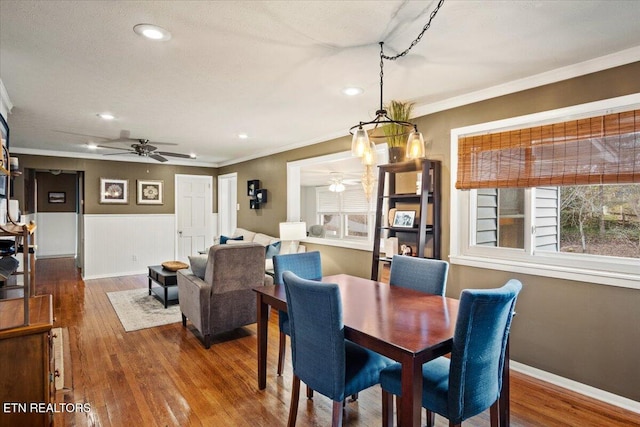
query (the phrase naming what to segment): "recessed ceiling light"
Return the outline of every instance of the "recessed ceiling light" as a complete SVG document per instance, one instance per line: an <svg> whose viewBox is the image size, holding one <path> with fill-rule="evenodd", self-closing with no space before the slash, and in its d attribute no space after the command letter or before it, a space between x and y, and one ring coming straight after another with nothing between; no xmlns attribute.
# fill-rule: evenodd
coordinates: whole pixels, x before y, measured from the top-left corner
<svg viewBox="0 0 640 427"><path fill-rule="evenodd" d="M93 143L94 142L90 142L86 144L87 148L91 150L96 150L98 148L97 144Z"/></svg>
<svg viewBox="0 0 640 427"><path fill-rule="evenodd" d="M196 159L196 157L197 157L195 153L191 153L189 156L191 157L189 158Z"/></svg>
<svg viewBox="0 0 640 427"><path fill-rule="evenodd" d="M171 39L171 33L163 28L155 25L149 24L139 24L132 27L135 33L149 39L153 40L162 41L166 41Z"/></svg>
<svg viewBox="0 0 640 427"><path fill-rule="evenodd" d="M240 133L239 135L238 133L238 138L241 139L248 139L248 134L244 133Z"/></svg>
<svg viewBox="0 0 640 427"><path fill-rule="evenodd" d="M115 116L109 113L101 113L97 114L98 117L104 120L112 120L116 117Z"/></svg>
<svg viewBox="0 0 640 427"><path fill-rule="evenodd" d="M343 94L349 96L354 96L359 95L363 93L363 89L356 87L347 87L342 90L342 92Z"/></svg>

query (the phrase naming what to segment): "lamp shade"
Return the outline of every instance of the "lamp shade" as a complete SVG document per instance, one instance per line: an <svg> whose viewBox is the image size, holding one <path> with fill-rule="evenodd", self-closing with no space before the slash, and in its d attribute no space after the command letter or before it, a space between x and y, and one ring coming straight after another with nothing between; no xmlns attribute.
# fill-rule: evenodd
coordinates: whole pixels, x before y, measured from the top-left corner
<svg viewBox="0 0 640 427"><path fill-rule="evenodd" d="M369 147L370 141L367 132L360 126L354 133L352 140L351 151L352 156L358 157L362 157L364 153Z"/></svg>
<svg viewBox="0 0 640 427"><path fill-rule="evenodd" d="M410 133L407 144L405 157L409 159L413 159L422 158L426 155L425 151L425 147L424 140L422 133L415 130Z"/></svg>
<svg viewBox="0 0 640 427"><path fill-rule="evenodd" d="M284 241L297 241L306 238L306 222L283 222L279 224L280 235L280 239Z"/></svg>

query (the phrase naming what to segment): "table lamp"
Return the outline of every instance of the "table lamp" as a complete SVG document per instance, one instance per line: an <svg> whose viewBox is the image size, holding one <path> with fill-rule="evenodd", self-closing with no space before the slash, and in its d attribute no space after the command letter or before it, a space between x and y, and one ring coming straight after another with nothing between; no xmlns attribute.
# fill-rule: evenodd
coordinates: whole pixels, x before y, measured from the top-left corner
<svg viewBox="0 0 640 427"><path fill-rule="evenodd" d="M280 237L281 241L290 241L289 253L296 253L299 242L299 240L306 238L306 222L283 222L279 224Z"/></svg>

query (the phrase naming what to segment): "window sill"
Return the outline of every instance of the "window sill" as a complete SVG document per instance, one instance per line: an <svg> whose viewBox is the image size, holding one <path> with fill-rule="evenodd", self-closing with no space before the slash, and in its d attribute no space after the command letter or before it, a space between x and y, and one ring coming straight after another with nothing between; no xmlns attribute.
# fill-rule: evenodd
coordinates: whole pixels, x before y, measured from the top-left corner
<svg viewBox="0 0 640 427"><path fill-rule="evenodd" d="M307 237L307 238L301 241L301 242L328 246L339 247L350 249L367 251L371 252L373 249L373 242L363 241L350 240L332 239L311 237Z"/></svg>
<svg viewBox="0 0 640 427"><path fill-rule="evenodd" d="M640 275L627 273L619 273L571 267L502 259L476 256L462 255L450 256L449 262L453 264L495 270L526 274L545 277L550 277L583 282L635 289L640 289Z"/></svg>

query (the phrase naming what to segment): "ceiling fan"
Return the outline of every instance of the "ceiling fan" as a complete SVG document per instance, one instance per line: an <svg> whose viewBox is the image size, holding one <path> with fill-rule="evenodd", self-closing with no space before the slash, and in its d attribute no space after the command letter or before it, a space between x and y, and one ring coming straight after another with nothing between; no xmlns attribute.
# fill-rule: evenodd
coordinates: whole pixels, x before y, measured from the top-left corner
<svg viewBox="0 0 640 427"><path fill-rule="evenodd" d="M160 162L167 162L168 160L164 156L183 158L191 159L196 157L195 156L173 152L157 151L156 145L179 145L174 143L154 142L152 146L149 139L135 138L130 138L129 132L123 130L119 138L105 141L105 143L115 143L122 142L126 143L133 142L130 146L132 148L123 148L100 145L97 147L126 151L127 153L134 154L145 157L149 157ZM104 155L115 155L122 154L124 153L108 153Z"/></svg>
<svg viewBox="0 0 640 427"><path fill-rule="evenodd" d="M152 142L148 139L140 138L130 138L130 132L126 130L122 130L119 138L111 139L99 136L75 133L56 130L56 132L102 139L106 141L102 143L125 143L130 144L130 148L123 148L105 145L97 145L97 147L108 149L125 151L127 153L107 153L103 155L110 155L133 154L145 157L149 157L160 162L167 162L168 160L165 156L189 159L197 158L193 155L162 151L157 151L156 145L179 145L175 143Z"/></svg>

